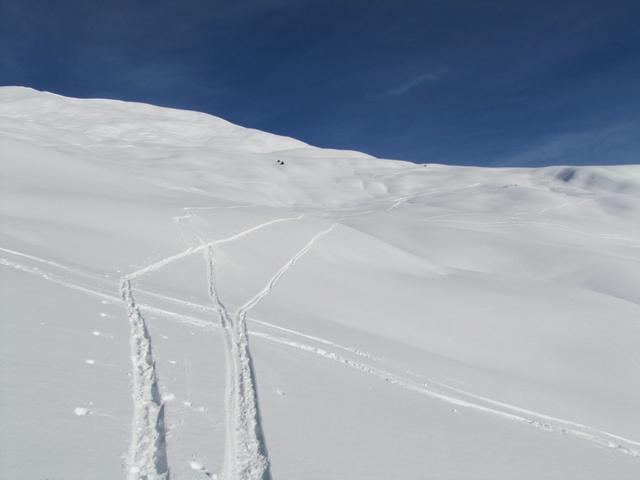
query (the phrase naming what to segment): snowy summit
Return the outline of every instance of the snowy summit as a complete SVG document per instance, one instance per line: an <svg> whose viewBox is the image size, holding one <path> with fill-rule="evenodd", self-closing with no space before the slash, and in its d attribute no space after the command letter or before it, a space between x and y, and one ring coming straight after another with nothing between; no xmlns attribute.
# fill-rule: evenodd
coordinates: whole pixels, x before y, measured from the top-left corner
<svg viewBox="0 0 640 480"><path fill-rule="evenodd" d="M79 100L19 87L1 87L0 92L0 305L0 476L7 479L178 480L447 479L638 479L640 468L640 166L516 168L457 167L379 159L357 152L316 148L296 140L245 128L205 114L109 100Z"/></svg>

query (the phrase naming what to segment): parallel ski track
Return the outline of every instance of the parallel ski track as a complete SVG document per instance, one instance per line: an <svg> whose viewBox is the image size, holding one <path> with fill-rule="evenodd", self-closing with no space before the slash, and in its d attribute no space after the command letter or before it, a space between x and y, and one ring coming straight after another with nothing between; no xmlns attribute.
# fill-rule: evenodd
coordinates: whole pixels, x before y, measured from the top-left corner
<svg viewBox="0 0 640 480"><path fill-rule="evenodd" d="M121 296L126 305L130 322L131 352L133 371L133 385L134 413L132 423L132 436L129 452L128 462L129 480L166 480L170 477L166 456L166 434L164 422L164 405L158 391L157 378L151 345L151 339L144 318L134 300L132 281L200 251L205 251L213 246L233 241L268 226L281 222L302 219L301 215L297 217L280 218L262 223L225 238L202 244L164 258L154 263L125 275L121 281ZM247 476L238 478L264 478Z"/></svg>
<svg viewBox="0 0 640 480"><path fill-rule="evenodd" d="M208 287L209 295L218 314L225 344L226 368L227 377L225 398L226 420L226 443L223 476L224 480L260 480L270 478L269 460L260 420L254 371L246 331L242 332L238 325L237 317L230 314L220 299L215 286L215 269L213 247L209 246L206 251L206 257L208 269Z"/></svg>
<svg viewBox="0 0 640 480"><path fill-rule="evenodd" d="M232 315L228 311L222 302L216 290L215 275L215 263L213 245L209 245L206 251L209 295L218 314L224 335L227 360L227 385L226 400L227 416L225 464L223 470L223 478L236 480L262 480L271 478L269 464L269 459L261 423L255 374L249 343L246 317L248 312L258 304L275 286L279 280L301 257L310 250L317 240L335 228L335 224L313 236L308 243L284 264L267 283L264 288L246 302Z"/></svg>
<svg viewBox="0 0 640 480"><path fill-rule="evenodd" d="M390 384L448 403L457 407L465 408L511 421L525 424L542 430L571 436L599 446L638 458L640 454L640 442L604 431L582 424L526 409L467 392L440 382L424 379L420 381L394 373L389 370L351 359L337 353L321 348L261 332L252 332L252 336L317 355L379 378Z"/></svg>
<svg viewBox="0 0 640 480"><path fill-rule="evenodd" d="M640 441L604 431L591 426L538 412L465 391L456 387L422 377L410 372L400 374L392 372L389 364L379 357L351 346L345 346L327 339L306 334L255 319L248 319L252 323L324 345L320 347L263 332L251 331L249 335L320 356L367 374L375 376L388 383L459 407L468 408L480 413L488 414L550 432L568 435L611 450L638 458L640 457ZM116 296L64 280L52 273L0 258L0 264L44 279L68 288L109 300L120 300ZM138 304L139 308L197 328L205 329L218 328L217 324L201 318L143 304ZM214 308L158 294L153 295L177 305L207 312L218 311ZM329 350L330 347L356 355L365 360L355 360ZM366 362L371 361L385 368Z"/></svg>
<svg viewBox="0 0 640 480"><path fill-rule="evenodd" d="M301 216L272 220L226 238L202 244L161 260L125 276L122 283L122 298L126 304L132 328L132 354L135 346L138 355L132 355L134 370L138 369L143 390L152 393L146 401L146 428L153 423L150 419L162 420L162 403L152 394L158 390L148 334L140 308L201 328L212 328L216 325L199 318L145 305L135 305L130 281L200 251L204 251L208 263L210 295L224 331L228 354L227 371L228 379L227 404L230 420L227 430L227 448L224 473L224 480L270 479L268 457L262 436L252 362L248 346L247 315L274 287L279 280L312 246L315 241L335 228L335 224L315 236L274 275L263 289L238 309L233 316L229 314L216 293L214 279L213 246L235 240L274 223L301 219ZM544 414L471 393L436 381L412 378L394 373L389 370L351 359L326 349L262 332L251 332L252 336L317 355L379 378L390 384L458 406L524 424L547 431L567 435L635 457L640 457L640 442L568 420ZM151 453L139 468L134 463L129 479L165 480L169 474L166 465L166 451L163 458L164 436L156 429L157 436L152 436ZM0 264L43 277L48 280L73 289L111 299L118 298L93 289L67 281L38 269L0 258ZM345 351L383 365L382 359L357 349L253 319L256 324ZM83 273L76 269L8 249L0 248L4 252L24 257L75 273ZM209 307L148 292L144 292L183 306L208 311ZM135 428L129 457L132 458L135 444L142 445L143 440L135 440ZM408 199L402 198L391 206L390 210L398 207ZM138 473L150 467L153 473L145 477ZM155 427L162 426L162 422L155 421ZM140 364L135 358L145 360ZM239 429L231 425L242 425Z"/></svg>

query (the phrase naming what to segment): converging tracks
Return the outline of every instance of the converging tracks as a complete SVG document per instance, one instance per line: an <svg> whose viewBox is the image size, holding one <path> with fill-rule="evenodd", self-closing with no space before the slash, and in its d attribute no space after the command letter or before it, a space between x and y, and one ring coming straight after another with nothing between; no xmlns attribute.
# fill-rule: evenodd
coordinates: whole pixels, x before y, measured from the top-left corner
<svg viewBox="0 0 640 480"><path fill-rule="evenodd" d="M390 384L464 408L579 439L635 457L640 457L640 442L594 428L590 426L537 412L478 395L430 379L422 379L408 372L400 373L385 365L384 360L361 350L258 320L249 321L280 333L248 332L246 315L273 289L280 279L320 238L333 230L336 224L319 232L278 270L262 289L231 314L220 299L216 289L214 247L241 238L269 225L301 219L301 216L281 218L262 223L225 238L192 247L125 275L120 283L120 298L125 304L130 325L134 412L128 460L128 480L168 480L170 476L166 453L166 436L164 424L164 406L158 391L158 382L149 333L141 310L148 310L199 328L214 328L217 324L192 315L187 315L147 305L138 305L135 300L132 282L147 274L195 253L203 252L207 263L208 289L213 308L149 292L144 292L185 308L216 312L223 332L227 368L227 384L225 405L227 410L226 447L223 475L225 480L264 480L270 478L269 460L261 424L252 358L249 346L249 335L317 355L379 378ZM74 282L55 273L6 259L0 259L0 264L36 275L64 286L106 298L116 298L107 292ZM4 253L44 265L48 268L83 275L80 270L12 250L0 248Z"/></svg>

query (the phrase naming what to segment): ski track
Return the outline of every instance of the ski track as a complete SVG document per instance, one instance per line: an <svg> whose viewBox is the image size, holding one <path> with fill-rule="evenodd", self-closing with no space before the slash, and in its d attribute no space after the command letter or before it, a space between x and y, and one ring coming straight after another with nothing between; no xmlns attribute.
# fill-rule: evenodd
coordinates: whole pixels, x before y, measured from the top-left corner
<svg viewBox="0 0 640 480"><path fill-rule="evenodd" d="M70 289L111 301L118 302L122 301L121 297L93 288L80 284L69 281L53 273L44 271L42 269L25 265L9 260L0 257L0 264L13 269L36 276L51 282ZM144 310L154 314L163 315L177 320L181 323L200 328L217 328L216 324L185 314L179 313L145 304L136 302L140 310Z"/></svg>
<svg viewBox="0 0 640 480"><path fill-rule="evenodd" d="M635 457L640 457L640 451L630 445L640 446L640 442L629 439L584 425L532 411L483 397L434 381L418 382L383 369L350 359L331 351L260 332L252 332L253 336L318 355L379 378L390 384L460 407L495 416L508 420L526 424L545 431L564 434L584 440L593 444L620 452ZM501 406L503 410L461 398L463 396L474 398L496 406ZM443 389L461 394L456 397L429 387L429 383Z"/></svg>
<svg viewBox="0 0 640 480"><path fill-rule="evenodd" d="M130 328L134 412L128 460L128 480L168 480L170 476L166 453L166 435L164 421L164 406L159 392L149 333L141 310L165 316L195 327L207 329L218 327L214 322L135 302L131 281L203 250L207 261L209 294L214 308L149 292L144 293L185 307L218 312L226 349L227 390L225 396L227 415L225 463L223 471L224 480L266 480L271 478L269 461L261 425L254 371L248 342L247 313L270 293L280 279L317 241L336 227L336 223L315 235L310 241L276 272L263 289L246 302L231 316L216 293L213 246L233 241L273 224L301 219L303 215L267 221L228 237L194 246L125 275L121 282L121 299L126 305ZM379 378L390 384L460 407L521 423L546 431L571 436L605 448L640 458L640 442L568 420L544 414L475 394L433 380L411 379L382 368L348 358L332 351L262 332L251 332L252 336L317 355ZM75 283L43 270L0 258L0 264L34 275L75 290L112 300L119 300L116 296ZM360 350L255 319L249 319L256 324L338 349L383 365L385 360ZM91 275L74 268L13 250L0 247L1 251L86 277ZM545 222L526 222L532 225L560 228L585 235L609 239L622 240L610 235L588 233ZM430 191L396 199L385 211L392 211L415 197L434 194L439 191ZM187 208L188 215L173 218L180 229L183 220L193 219L192 208ZM562 204L539 212L566 207Z"/></svg>
<svg viewBox="0 0 640 480"><path fill-rule="evenodd" d="M121 283L121 296L126 305L130 324L130 336L133 377L132 385L133 389L134 412L132 424L132 437L129 450L128 463L129 480L166 480L170 477L166 453L166 434L164 422L164 404L159 393L157 376L151 345L151 340L144 318L134 300L132 281L176 261L200 251L206 251L217 245L241 238L267 226L280 222L301 219L302 215L296 217L281 218L262 223L225 238L199 245L162 259L152 264L123 276ZM242 434L234 436L243 440L239 447L236 442L236 458L240 460L239 464L234 466L233 477L228 470L225 475L225 479L263 479L268 471L268 462L261 452L263 448L260 442L252 444L249 431L259 432L259 425L253 424L259 416L255 410L257 406L253 384L251 363L247 345L236 342L230 346L242 363L227 362L233 364L235 384L230 393L239 400L233 404L238 410L235 417L239 419L235 427L242 429ZM223 330L228 331L229 327L222 321Z"/></svg>
<svg viewBox="0 0 640 480"><path fill-rule="evenodd" d="M360 350L354 347L346 346L315 336L307 334L261 320L247 316L248 322L265 327L327 345L371 360L385 362L382 358ZM218 311L216 308L172 297L141 289L137 291L147 296L153 297L175 305L197 310L207 313L215 313ZM159 313L176 317L183 317L189 321L191 325L201 328L211 326L217 327L217 325L203 321L191 316L176 313L166 310L155 308L141 303L140 308L154 310Z"/></svg>
<svg viewBox="0 0 640 480"><path fill-rule="evenodd" d="M169 264L186 257L205 250L210 246L227 243L243 237L268 226L278 223L302 219L304 215L302 214L295 217L288 217L271 220L257 225L225 238L201 244L195 247L191 247L183 251L160 260L154 263L140 269L127 274L125 278L133 280L141 276L157 270Z"/></svg>
<svg viewBox="0 0 640 480"><path fill-rule="evenodd" d="M131 357L132 365L132 382L133 410L132 435L128 458L128 480L169 480L169 475L166 450L166 435L164 419L164 405L159 392L155 364L152 353L151 340L145 321L134 299L130 280L123 278L121 288L122 299L125 303L130 324Z"/></svg>
<svg viewBox="0 0 640 480"><path fill-rule="evenodd" d="M205 251L205 258L207 265L208 294L219 317L220 325L223 331L223 336L225 347L225 370L226 374L225 389L225 454L222 475L223 480L232 480L235 476L234 468L237 455L237 445L234 433L236 430L236 425L232 421L237 418L235 410L236 406L235 397L239 390L235 384L236 372L234 371L238 364L234 360L234 344L230 330L231 319L226 309L220 300L215 287L215 276L213 252L213 247L209 244Z"/></svg>
<svg viewBox="0 0 640 480"><path fill-rule="evenodd" d="M253 331L250 335L316 354L380 378L391 384L461 407L496 416L509 420L528 424L533 427L582 439L601 447L605 447L636 457L640 456L640 452L631 446L640 446L640 442L633 440L579 423L516 406L466 391L434 380L421 378L415 373L404 371L406 375L419 378L417 381L368 364L352 360L328 350L274 336L266 333ZM389 367L391 366L384 359L350 346L346 346L315 336L309 335L256 319L248 319L253 323L335 348ZM239 309L236 315L242 315L244 327L246 333L246 316L249 310L257 305L271 290L284 273L303 255L308 251L316 240L333 229L333 226L317 235L273 276L265 288ZM202 305L162 296L165 300L173 301L184 306L206 310ZM468 400L470 398L492 405L492 407ZM437 391L427 385L438 387L449 394Z"/></svg>
<svg viewBox="0 0 640 480"><path fill-rule="evenodd" d="M286 263L280 268L268 282L266 286L237 310L236 316L240 319L242 323L245 323L246 314L260 302L275 286L279 280L301 257L307 253L320 238L329 233L338 225L335 223L328 228L318 233L299 251Z"/></svg>
<svg viewBox="0 0 640 480"><path fill-rule="evenodd" d="M208 276L208 293L218 314L224 334L227 370L227 391L225 396L227 415L225 463L223 469L223 479L258 480L271 478L268 453L261 424L255 373L249 343L246 319L247 313L253 308L272 290L279 280L305 253L309 251L317 240L335 228L335 224L313 236L309 242L278 270L263 289L246 302L232 315L228 311L222 302L216 290L215 277L215 262L213 244L208 244L205 252Z"/></svg>
<svg viewBox="0 0 640 480"><path fill-rule="evenodd" d="M640 453L636 447L640 445L640 441L630 439L579 423L537 412L479 395L437 381L421 378L413 372L404 372L413 378L407 378L382 368L367 364L362 361L355 361L325 349L261 332L251 331L249 335L320 356L377 377L392 385L398 386L457 406L469 408L481 413L489 414L551 432L564 434L587 441L598 446L636 457L640 457ZM320 337L309 335L256 319L248 318L251 322L259 325L345 351L388 367L384 360L354 347L342 345ZM57 284L85 293L112 300L120 300L115 296L62 280L49 273L33 267L28 267L0 258L0 264L12 268L40 277ZM218 324L195 317L139 303L138 308L167 317L184 324L203 329L217 328ZM182 306L198 309L204 312L219 311L214 308L158 294L147 293ZM447 395L427 388L429 384L451 393ZM463 399L459 396L475 399L477 402ZM225 320L230 317L225 308ZM478 402L483 402L493 405L488 407Z"/></svg>
<svg viewBox="0 0 640 480"><path fill-rule="evenodd" d="M224 480L261 480L270 478L269 460L261 425L253 365L249 347L246 326L240 325L238 315L231 316L218 295L215 285L215 268L213 247L209 244L205 256L208 268L208 292L218 314L223 332L225 346L227 378L225 399L226 419L226 443L223 476Z"/></svg>
<svg viewBox="0 0 640 480"><path fill-rule="evenodd" d="M57 268L68 272L86 276L88 274L81 270L48 260L35 256L27 254L17 251L2 247L0 247L0 251L13 255L18 256Z"/></svg>

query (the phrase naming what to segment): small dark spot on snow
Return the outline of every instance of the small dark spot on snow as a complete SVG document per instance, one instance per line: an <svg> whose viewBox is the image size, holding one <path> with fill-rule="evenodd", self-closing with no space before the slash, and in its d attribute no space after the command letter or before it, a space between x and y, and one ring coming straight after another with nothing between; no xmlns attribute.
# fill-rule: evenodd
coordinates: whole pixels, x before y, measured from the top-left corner
<svg viewBox="0 0 640 480"><path fill-rule="evenodd" d="M576 169L571 167L561 170L556 176L556 178L566 183L569 182L575 177L576 173Z"/></svg>

